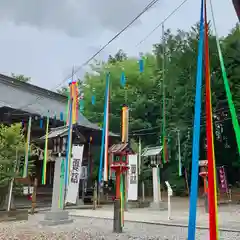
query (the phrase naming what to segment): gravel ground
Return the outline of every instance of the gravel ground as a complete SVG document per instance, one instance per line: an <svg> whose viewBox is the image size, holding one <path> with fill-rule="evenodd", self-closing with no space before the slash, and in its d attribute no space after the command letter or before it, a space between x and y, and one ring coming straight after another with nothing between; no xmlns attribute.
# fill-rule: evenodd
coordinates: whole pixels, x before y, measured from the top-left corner
<svg viewBox="0 0 240 240"><path fill-rule="evenodd" d="M75 239L80 240L88 240L92 239L97 240L128 240L135 240L139 239L152 240L156 239L163 240L186 240L187 232L187 228L173 227L168 227L164 226L135 223L125 222L124 233L119 235L112 233L112 221L108 220L85 218L74 218L74 223L70 224L51 227L43 227L39 226L39 221L43 219L43 215L39 214L34 216L29 216L29 221L0 223L0 239L3 240L9 239L16 240L45 240L43 239L52 240L54 239L61 240ZM240 240L240 233L226 232L222 232L220 239ZM197 230L197 235L196 239L201 240L208 240L208 231L204 230Z"/></svg>

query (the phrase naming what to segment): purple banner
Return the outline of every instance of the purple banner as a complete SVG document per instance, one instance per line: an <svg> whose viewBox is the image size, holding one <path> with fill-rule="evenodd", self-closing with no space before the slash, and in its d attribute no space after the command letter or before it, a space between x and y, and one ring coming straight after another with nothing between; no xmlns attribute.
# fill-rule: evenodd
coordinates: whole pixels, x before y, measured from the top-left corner
<svg viewBox="0 0 240 240"><path fill-rule="evenodd" d="M219 186L220 190L225 191L223 192L228 192L228 185L226 175L225 169L223 166L218 169L219 175Z"/></svg>

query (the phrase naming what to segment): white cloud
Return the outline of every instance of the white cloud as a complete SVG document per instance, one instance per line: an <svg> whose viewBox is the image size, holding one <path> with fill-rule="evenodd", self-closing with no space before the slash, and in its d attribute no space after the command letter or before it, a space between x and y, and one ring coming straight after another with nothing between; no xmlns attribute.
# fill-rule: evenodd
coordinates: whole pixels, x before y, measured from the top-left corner
<svg viewBox="0 0 240 240"><path fill-rule="evenodd" d="M118 31L136 16L150 1L132 0L122 0L118 1L114 0L20 0L0 0L0 21L11 21L18 25L27 25L42 29L54 29L59 31L63 31L68 35L76 37L87 35L94 31L95 34L97 29L99 31L105 30Z"/></svg>

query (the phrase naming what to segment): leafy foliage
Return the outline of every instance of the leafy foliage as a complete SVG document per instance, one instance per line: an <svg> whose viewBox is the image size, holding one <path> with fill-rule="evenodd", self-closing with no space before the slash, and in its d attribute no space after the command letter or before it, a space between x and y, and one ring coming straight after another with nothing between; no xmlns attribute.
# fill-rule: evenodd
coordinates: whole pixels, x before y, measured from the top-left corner
<svg viewBox="0 0 240 240"><path fill-rule="evenodd" d="M30 82L31 80L31 78L29 77L27 77L21 74L19 75L17 75L13 73L12 72L11 76L16 79L23 82Z"/></svg>
<svg viewBox="0 0 240 240"><path fill-rule="evenodd" d="M144 73L139 73L138 59L133 57L129 57L121 50L114 56L110 56L108 62L99 63L92 65L92 71L86 74L82 81L81 89L84 93L85 101L85 114L88 119L97 123L102 123L103 117L105 82L106 73L110 72L111 89L110 110L110 130L117 133L120 132L120 127L121 107L124 103L128 104L130 111L130 124L129 128L131 139L141 135L143 142L143 146L160 144L162 113L162 64L163 58L162 54L163 46L161 42L154 45L152 54L147 53L143 55L144 61ZM198 52L199 24L197 24L188 32L179 30L175 35L169 30L166 31L164 36L166 50L165 77L166 99L166 125L168 137L168 145L171 158L171 164L165 165L164 170L167 179L176 179L178 154L177 156L176 128L181 130L181 145L183 164L189 171L191 164L192 136L195 94L196 70L196 65ZM229 113L216 44L216 38L209 29L210 64L212 85L213 111L215 134L215 149L217 165L223 165L227 166L227 171L235 174L228 174L230 182L234 183L239 176L239 159L237 151L235 138ZM239 85L240 63L240 33L239 28L237 25L227 37L221 38L221 45L225 61L225 64L234 101L238 112L240 105L240 89ZM201 141L201 146L200 159L206 159L205 99L204 95L205 89L205 85L203 80L202 92ZM120 84L120 78L122 70L125 73L127 85L125 90ZM93 93L93 89L95 89L96 104L92 106L91 99Z"/></svg>
<svg viewBox="0 0 240 240"><path fill-rule="evenodd" d="M25 154L25 139L21 128L21 124L15 124L10 126L0 125L0 181L1 197L5 197L2 195L6 194L6 190L8 186L11 179L14 178L22 177L22 172L21 170L23 163L21 165L21 159L23 159ZM34 166L32 161L29 161L29 166L28 170L30 175L32 173ZM18 190L19 184L15 183L15 190ZM30 146L30 154L31 152L34 146Z"/></svg>

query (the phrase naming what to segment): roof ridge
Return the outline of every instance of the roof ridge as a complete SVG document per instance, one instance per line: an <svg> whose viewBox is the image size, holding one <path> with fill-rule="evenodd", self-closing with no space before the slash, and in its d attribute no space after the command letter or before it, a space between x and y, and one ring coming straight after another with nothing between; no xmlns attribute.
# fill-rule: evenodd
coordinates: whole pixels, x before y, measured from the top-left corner
<svg viewBox="0 0 240 240"><path fill-rule="evenodd" d="M61 99L62 101L66 101L67 99L67 97L66 96L51 90L35 85L31 83L20 81L15 78L11 77L6 75L0 74L0 81L6 84L14 85L16 87L22 88L26 88L30 89L35 92L41 95L48 97L53 97Z"/></svg>

